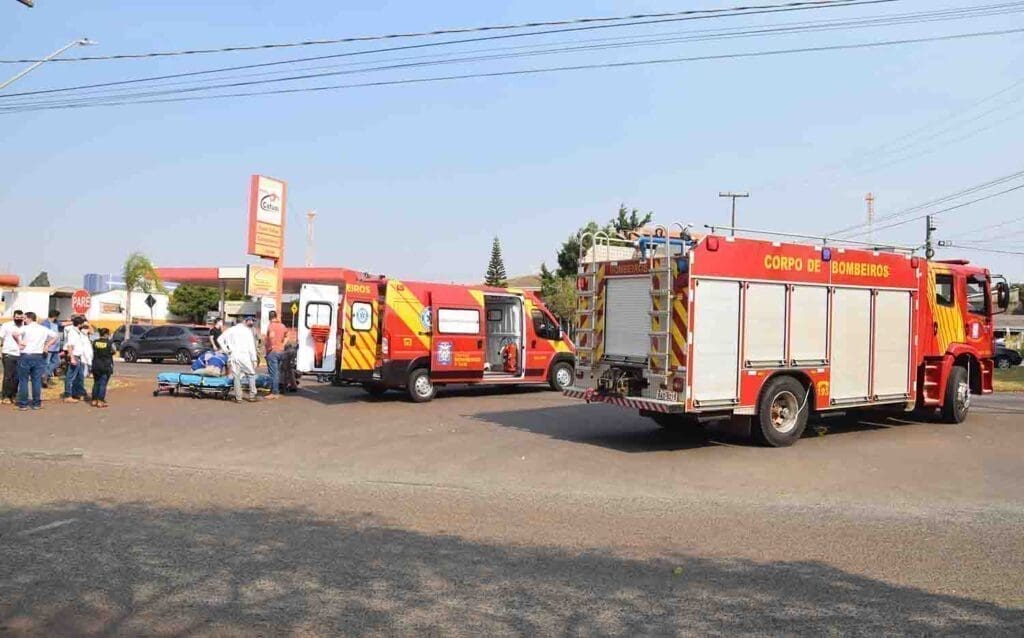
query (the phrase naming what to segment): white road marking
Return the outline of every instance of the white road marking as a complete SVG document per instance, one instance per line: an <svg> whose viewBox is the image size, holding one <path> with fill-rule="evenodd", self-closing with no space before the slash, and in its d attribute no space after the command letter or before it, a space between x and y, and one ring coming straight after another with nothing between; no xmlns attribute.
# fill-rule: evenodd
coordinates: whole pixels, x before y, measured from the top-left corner
<svg viewBox="0 0 1024 638"><path fill-rule="evenodd" d="M18 536L25 536L48 530L57 528L77 521L77 518L72 518L53 522L45 525L18 532Z"/></svg>

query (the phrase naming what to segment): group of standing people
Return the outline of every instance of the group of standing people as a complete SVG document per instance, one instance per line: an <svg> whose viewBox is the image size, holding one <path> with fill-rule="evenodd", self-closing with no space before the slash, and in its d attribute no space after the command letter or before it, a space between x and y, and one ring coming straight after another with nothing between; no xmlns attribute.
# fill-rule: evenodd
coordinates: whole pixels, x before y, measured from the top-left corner
<svg viewBox="0 0 1024 638"><path fill-rule="evenodd" d="M259 400L256 383L257 368L259 356L254 325L254 317L245 317L243 322L224 330L222 321L218 320L211 332L211 343L215 351L226 353L231 373L233 377L235 401L239 403L246 399L243 394L243 381L247 381L249 395L246 400L253 401ZM270 311L269 316L269 325L265 334L264 346L271 388L266 398L272 400L281 398L281 363L285 349L289 341L288 330L279 319L276 311Z"/></svg>
<svg viewBox="0 0 1024 638"><path fill-rule="evenodd" d="M16 404L19 410L39 410L42 406L42 389L49 386L61 364L61 351L65 354L67 367L64 377L64 391L60 397L67 403L77 403L87 400L95 407L107 408L106 394L109 381L113 373L113 357L115 350L108 328L101 328L94 339L93 328L83 316L73 316L69 322L59 322L59 312L51 311L45 321L38 323L36 313L14 310L12 321L0 326L0 343L2 343L3 379L1 404ZM91 398L85 389L85 380L91 373L94 379Z"/></svg>

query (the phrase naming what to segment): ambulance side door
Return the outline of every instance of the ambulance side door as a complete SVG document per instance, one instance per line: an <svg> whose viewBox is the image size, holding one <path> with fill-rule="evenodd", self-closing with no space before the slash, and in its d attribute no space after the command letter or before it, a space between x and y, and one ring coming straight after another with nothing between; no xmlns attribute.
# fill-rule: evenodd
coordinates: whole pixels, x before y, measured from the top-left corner
<svg viewBox="0 0 1024 638"><path fill-rule="evenodd" d="M458 382L482 381L485 361L485 325L482 305L475 300L468 290L462 289L431 291L432 323L431 376L435 381Z"/></svg>
<svg viewBox="0 0 1024 638"><path fill-rule="evenodd" d="M543 377L547 374L551 362L558 350L563 338L561 329L557 322L541 307L534 305L530 310L530 315L527 320L528 324L527 357L526 375Z"/></svg>
<svg viewBox="0 0 1024 638"><path fill-rule="evenodd" d="M347 284L344 300L343 339L341 368L343 372L370 372L375 368L378 356L378 349L380 322L378 287L375 283L359 283Z"/></svg>
<svg viewBox="0 0 1024 638"><path fill-rule="evenodd" d="M334 372L336 364L339 287L331 285L303 284L300 289L298 324L298 349L296 355L296 363L298 370L304 373L314 373L329 374Z"/></svg>

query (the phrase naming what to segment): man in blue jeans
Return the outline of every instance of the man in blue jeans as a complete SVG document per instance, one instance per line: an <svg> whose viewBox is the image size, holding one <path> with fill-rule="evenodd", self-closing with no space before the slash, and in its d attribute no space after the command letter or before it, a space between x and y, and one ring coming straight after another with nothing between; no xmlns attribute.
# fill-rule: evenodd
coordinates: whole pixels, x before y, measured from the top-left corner
<svg viewBox="0 0 1024 638"><path fill-rule="evenodd" d="M60 312L54 309L49 311L47 320L40 323L43 327L58 335L58 339L48 348L45 354L46 360L46 368L43 380L43 387L48 387L53 376L59 367L60 361L60 348L59 337L61 329L59 318Z"/></svg>
<svg viewBox="0 0 1024 638"><path fill-rule="evenodd" d="M284 353L284 348L288 342L288 332L286 327L278 318L277 311L270 311L269 316L269 324L264 342L267 362L271 385L271 393L266 397L271 400L280 398L281 361Z"/></svg>
<svg viewBox="0 0 1024 638"><path fill-rule="evenodd" d="M41 409L42 380L46 366L45 352L57 340L57 335L36 322L36 316L34 312L26 312L24 323L20 331L15 334L15 338L21 351L18 363L19 382L18 399L18 409L22 411L29 409L29 388L31 382L31 409L36 410Z"/></svg>
<svg viewBox="0 0 1024 638"><path fill-rule="evenodd" d="M65 403L78 403L84 392L84 365L81 358L87 345L83 340L87 339L80 329L85 322L85 317L75 315L72 319L72 325L65 328L65 348L67 355L68 364L65 376L65 391L61 397Z"/></svg>

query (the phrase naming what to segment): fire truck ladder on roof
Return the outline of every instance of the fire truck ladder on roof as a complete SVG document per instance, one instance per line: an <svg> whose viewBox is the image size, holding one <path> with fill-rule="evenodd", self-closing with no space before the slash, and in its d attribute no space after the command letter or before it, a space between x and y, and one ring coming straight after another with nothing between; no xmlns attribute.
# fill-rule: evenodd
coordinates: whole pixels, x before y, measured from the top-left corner
<svg viewBox="0 0 1024 638"><path fill-rule="evenodd" d="M654 376L667 377L671 370L672 329L674 292L674 274L673 263L675 256L685 252L688 227L676 222L667 227L661 225L655 226L649 235L640 239L641 257L647 259L651 278L650 296L651 300L650 320L648 368L649 373ZM679 240L671 238L669 231L677 226L680 230Z"/></svg>

